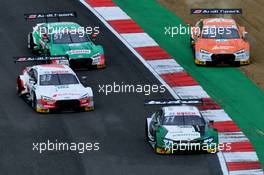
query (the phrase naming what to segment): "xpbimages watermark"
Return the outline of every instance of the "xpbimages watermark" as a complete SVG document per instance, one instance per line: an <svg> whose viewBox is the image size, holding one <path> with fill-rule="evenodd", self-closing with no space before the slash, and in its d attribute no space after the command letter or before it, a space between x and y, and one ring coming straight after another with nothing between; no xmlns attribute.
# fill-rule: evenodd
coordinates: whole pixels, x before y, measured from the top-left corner
<svg viewBox="0 0 264 175"><path fill-rule="evenodd" d="M123 82L119 83L113 82L113 84L99 85L98 86L99 89L98 92L103 94L108 95L114 93L142 93L147 96L148 96L153 93L165 93L166 89L164 85L155 85L157 84L151 85L144 85L136 84L138 85L130 84L126 84Z"/></svg>
<svg viewBox="0 0 264 175"><path fill-rule="evenodd" d="M80 37L84 37L86 35L92 35L90 34L99 35L100 33L100 28L98 27L76 27L52 27L48 26L50 27L40 27L40 34L43 35L53 35L63 37L63 35L68 34L74 35L78 35Z"/></svg>
<svg viewBox="0 0 264 175"><path fill-rule="evenodd" d="M95 151L99 151L100 149L100 143L96 142L59 142L58 140L52 141L48 140L45 142L33 142L32 145L32 150L41 154L45 152L65 152L69 151L76 152L82 154L86 152Z"/></svg>
<svg viewBox="0 0 264 175"><path fill-rule="evenodd" d="M169 141L165 142L165 150L167 150L172 153L175 153L179 151L204 151L212 153L217 153L215 152L226 150L224 151L229 151L232 149L231 144L232 143L223 143L215 144L217 143L205 144L198 143L186 142L181 142L175 143L172 141Z"/></svg>
<svg viewBox="0 0 264 175"><path fill-rule="evenodd" d="M175 37L178 35L208 35L212 37L219 35L227 34L228 35L232 34L232 29L235 27L224 26L226 27L217 26L219 27L211 26L205 27L202 29L199 27L192 27L180 24L181 25L175 26L168 26L164 27L164 34L169 36L171 37Z"/></svg>

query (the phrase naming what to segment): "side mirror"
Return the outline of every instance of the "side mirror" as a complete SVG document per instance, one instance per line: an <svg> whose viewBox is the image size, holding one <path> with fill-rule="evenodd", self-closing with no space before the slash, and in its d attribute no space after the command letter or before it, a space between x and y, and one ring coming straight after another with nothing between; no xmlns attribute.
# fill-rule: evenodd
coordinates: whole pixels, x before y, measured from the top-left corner
<svg viewBox="0 0 264 175"><path fill-rule="evenodd" d="M30 78L29 81L29 83L35 85L36 83L36 81L34 79Z"/></svg>
<svg viewBox="0 0 264 175"><path fill-rule="evenodd" d="M156 119L153 124L155 126L153 127L158 127L159 125L159 123Z"/></svg>
<svg viewBox="0 0 264 175"><path fill-rule="evenodd" d="M191 28L192 32L191 30L192 34L192 38L193 40L197 40L200 36L201 32L200 34L200 28L198 27L195 27Z"/></svg>
<svg viewBox="0 0 264 175"><path fill-rule="evenodd" d="M195 31L194 34L195 37L199 37L200 35L201 34L197 31Z"/></svg>
<svg viewBox="0 0 264 175"><path fill-rule="evenodd" d="M242 34L242 38L247 41L248 37L248 32L243 32Z"/></svg>

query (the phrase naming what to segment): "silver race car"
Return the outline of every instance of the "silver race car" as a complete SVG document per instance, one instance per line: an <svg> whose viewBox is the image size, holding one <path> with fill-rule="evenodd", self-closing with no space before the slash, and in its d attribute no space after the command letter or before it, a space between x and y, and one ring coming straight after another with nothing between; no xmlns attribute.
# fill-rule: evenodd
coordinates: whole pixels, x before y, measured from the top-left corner
<svg viewBox="0 0 264 175"><path fill-rule="evenodd" d="M17 77L17 91L19 95L25 97L30 103L35 111L41 113L46 113L57 110L61 111L73 111L80 110L89 111L94 109L93 92L90 87L84 87L80 82L78 78L71 68L66 65L50 64L44 64L25 68L22 74ZM17 61L28 61L28 59L19 58Z"/></svg>

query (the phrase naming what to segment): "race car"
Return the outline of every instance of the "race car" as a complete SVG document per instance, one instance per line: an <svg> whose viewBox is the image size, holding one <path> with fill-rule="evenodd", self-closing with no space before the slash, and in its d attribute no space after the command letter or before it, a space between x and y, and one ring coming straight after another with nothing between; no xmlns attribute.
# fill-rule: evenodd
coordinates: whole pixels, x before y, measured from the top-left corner
<svg viewBox="0 0 264 175"><path fill-rule="evenodd" d="M104 51L102 45L95 45L86 32L85 28L76 23L72 22L48 22L44 23L40 23L33 27L33 31L28 34L28 47L34 55L39 55L48 56L67 55L69 60L69 65L73 68L82 68L92 66L98 68L103 68L107 65L105 65ZM54 13L50 14L25 14L25 18L28 19L49 18L58 16L64 14ZM54 61L53 63L61 64L60 60L59 62ZM91 36L95 37L95 33ZM70 15L74 17L74 14ZM65 62L61 63L65 65Z"/></svg>
<svg viewBox="0 0 264 175"><path fill-rule="evenodd" d="M16 87L18 95L25 98L31 105L34 110L39 113L48 113L54 111L87 111L94 110L93 90L89 87L84 87L80 82L78 78L71 68L67 65L49 64L45 64L43 65L36 65L31 67L27 67L24 69L22 74L18 76L16 81L17 85ZM23 61L22 59L17 61Z"/></svg>
<svg viewBox="0 0 264 175"><path fill-rule="evenodd" d="M239 26L234 19L220 18L208 18L206 19L202 19L198 21L194 27L192 27L191 44L194 52L195 62L196 65L217 65L221 64L236 65L245 65L250 64L250 46L247 40L247 33L244 27Z"/></svg>
<svg viewBox="0 0 264 175"><path fill-rule="evenodd" d="M149 142L152 147L157 154L172 154L180 152L203 152L216 153L218 150L218 133L216 129L212 128L212 121L206 121L199 111L197 107L189 105L181 105L177 104L170 106L165 106L158 110L154 113L150 117L146 119L145 131L147 142Z"/></svg>

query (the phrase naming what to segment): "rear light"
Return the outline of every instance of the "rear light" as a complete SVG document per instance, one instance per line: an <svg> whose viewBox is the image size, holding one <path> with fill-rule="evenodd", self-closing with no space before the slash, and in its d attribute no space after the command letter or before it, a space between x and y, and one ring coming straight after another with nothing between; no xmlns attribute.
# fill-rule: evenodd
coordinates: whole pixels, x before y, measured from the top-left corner
<svg viewBox="0 0 264 175"><path fill-rule="evenodd" d="M105 63L105 59L104 54L101 54L100 57L100 65L106 64Z"/></svg>

